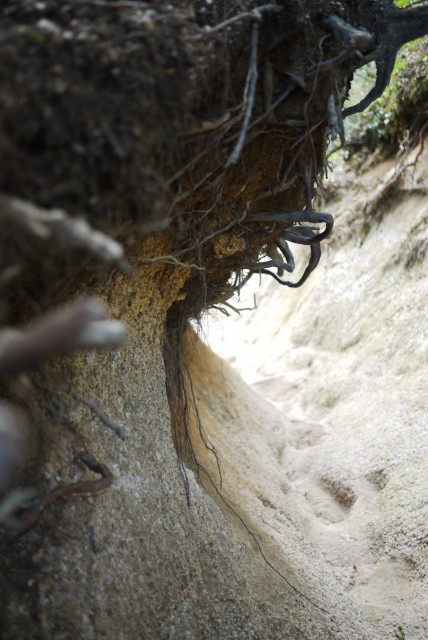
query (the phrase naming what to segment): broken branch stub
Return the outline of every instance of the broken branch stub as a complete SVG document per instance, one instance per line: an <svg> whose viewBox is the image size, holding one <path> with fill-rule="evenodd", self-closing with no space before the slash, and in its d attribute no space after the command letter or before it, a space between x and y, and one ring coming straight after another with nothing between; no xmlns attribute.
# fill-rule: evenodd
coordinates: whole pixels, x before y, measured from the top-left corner
<svg viewBox="0 0 428 640"><path fill-rule="evenodd" d="M92 228L86 220L80 217L72 218L64 211L60 209L44 209L20 198L3 195L0 195L0 218L11 224L16 225L26 232L44 241L57 241L61 247L73 250L78 249L86 251L105 263L123 267L124 250L122 246L112 238L101 232Z"/></svg>
<svg viewBox="0 0 428 640"><path fill-rule="evenodd" d="M8 328L0 332L0 376L13 376L30 367L39 365L52 356L80 349L97 349L118 347L126 340L127 330L125 323L118 321L111 321L106 318L106 310L100 302L93 298L80 298L72 304L44 315L31 326L22 331L12 330Z"/></svg>

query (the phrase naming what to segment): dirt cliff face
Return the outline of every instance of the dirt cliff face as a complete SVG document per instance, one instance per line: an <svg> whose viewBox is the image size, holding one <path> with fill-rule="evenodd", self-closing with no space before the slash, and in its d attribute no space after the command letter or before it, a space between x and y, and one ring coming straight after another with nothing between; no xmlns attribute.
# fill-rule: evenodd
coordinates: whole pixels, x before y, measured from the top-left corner
<svg viewBox="0 0 428 640"><path fill-rule="evenodd" d="M82 216L128 245L152 232L164 232L163 253L200 269L188 268L187 313L196 315L203 306L225 294L230 273L257 260L260 248L287 226L249 223L249 215L266 210L299 211L305 204L304 188L312 190L323 163L323 148L328 96L336 92L336 83L344 84L351 71L325 71L321 81L310 67L323 55L330 55L340 46L324 19L333 10L328 2L318 2L304 11L298 3L256 9L247 1L239 10L219 4L194 3L184 9L181 3L132 5L117 3L58 3L3 2L0 60L2 113L0 118L1 192L23 198L40 207L64 209L73 219ZM33 292L42 308L50 304L56 292L42 280L54 269L71 274L77 263L71 257L71 268L60 248L42 242L15 220L7 239L9 244L20 238L19 250L28 266L20 278L26 293ZM35 262L39 273L38 250L44 251L45 277L33 273ZM53 257L60 263L51 266L47 257ZM319 52L319 42L324 38L325 50Z"/></svg>
<svg viewBox="0 0 428 640"><path fill-rule="evenodd" d="M15 484L35 488L41 497L13 495L12 511L3 521L0 589L2 638L319 638L349 638L349 613L354 634L374 639L354 606L327 580L315 581L312 553L298 555L308 577L307 589L293 589L298 563L291 570L268 541L269 563L260 553L259 541L226 509L217 491L212 499L194 479L199 467L188 439L181 350L187 319L230 295L247 267L257 272L259 256L295 222L299 228L292 241L308 238L299 227L320 221L310 203L323 165L326 126L338 129L341 103L351 73L350 65L321 67L324 57L331 58L347 43L333 32L327 17L333 15L372 30L375 2L366 2L357 15L354 3L296 2L262 5L253 1L173 3L16 1L4 1L0 10L0 180L2 324L0 366L4 395L15 418L6 425L13 430L19 406L26 412L30 454ZM107 310L81 296L95 296L106 304ZM12 339L9 329L24 329Z"/></svg>

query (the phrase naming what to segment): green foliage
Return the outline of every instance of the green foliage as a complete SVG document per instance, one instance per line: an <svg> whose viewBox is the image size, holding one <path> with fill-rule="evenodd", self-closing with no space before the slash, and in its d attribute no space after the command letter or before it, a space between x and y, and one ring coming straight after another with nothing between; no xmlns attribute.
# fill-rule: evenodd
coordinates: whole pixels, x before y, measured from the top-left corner
<svg viewBox="0 0 428 640"><path fill-rule="evenodd" d="M372 104L365 112L349 117L345 122L346 128L345 133L349 141L362 141L372 147L378 144L398 140L401 136L419 107L425 111L428 92L428 40L424 39L419 41L410 43L403 48L397 57L392 78L390 84L381 97ZM373 64L365 67L356 73L350 98L351 103L358 102L368 91L375 81L375 68ZM399 7L408 4L408 0L399 0Z"/></svg>
<svg viewBox="0 0 428 640"><path fill-rule="evenodd" d="M394 0L394 4L399 8L404 8L419 4L421 3L421 0Z"/></svg>

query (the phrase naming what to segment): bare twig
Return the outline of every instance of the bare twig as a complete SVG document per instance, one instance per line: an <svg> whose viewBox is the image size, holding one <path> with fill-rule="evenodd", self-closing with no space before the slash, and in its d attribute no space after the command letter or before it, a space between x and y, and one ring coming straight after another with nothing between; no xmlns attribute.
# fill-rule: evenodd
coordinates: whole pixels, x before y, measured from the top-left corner
<svg viewBox="0 0 428 640"><path fill-rule="evenodd" d="M419 132L418 138L418 142L419 148L416 156L414 160L410 163L406 165L405 169L412 167L417 165L420 158L424 150L425 134L428 128L428 122L425 122L425 123L422 127Z"/></svg>
<svg viewBox="0 0 428 640"><path fill-rule="evenodd" d="M219 146L224 137L233 126L239 122L240 116L238 115L227 120L220 126L220 130L208 143L203 150L195 156L180 169L169 178L166 184L170 185L178 180L189 171L193 170L199 161L211 153L216 148ZM208 178L205 175L199 182L197 186L199 187ZM196 187L193 187L189 193L193 193ZM184 197L180 196L180 199L175 199L175 203ZM212 175L214 171L208 173L208 177Z"/></svg>
<svg viewBox="0 0 428 640"><path fill-rule="evenodd" d="M200 241L199 241L192 246L178 252L178 255L182 255L190 251L197 249L213 238L227 231L236 225L242 222L247 216L247 211L245 211L239 219L234 219L221 228L214 231L206 236Z"/></svg>
<svg viewBox="0 0 428 640"><path fill-rule="evenodd" d="M265 12L273 12L277 13L283 11L283 7L276 4L266 4L247 12L240 13L212 27L208 26L204 27L203 32L193 37L197 39L203 38L206 34L210 35L226 28L239 21L246 19L261 20L261 14Z"/></svg>
<svg viewBox="0 0 428 640"><path fill-rule="evenodd" d="M366 220L374 215L378 210L382 208L383 204L391 194L394 189L407 168L414 163L404 163L398 166L394 166L389 172L387 172L384 178L378 185L372 198L364 205L364 216Z"/></svg>
<svg viewBox="0 0 428 640"><path fill-rule="evenodd" d="M230 315L227 310L217 305L221 304L229 308L234 312L240 315L241 312L246 311L251 311L257 309L256 297L254 293L253 298L254 302L253 307L243 307L239 308L234 306L226 300L217 300L215 305L212 305L210 308L214 310L217 310L229 317Z"/></svg>
<svg viewBox="0 0 428 640"><path fill-rule="evenodd" d="M81 452L77 456L90 470L100 475L101 479L88 481L82 481L67 485L59 486L47 493L22 521L10 532L0 539L0 549L12 541L34 526L38 521L44 509L55 501L72 495L81 494L99 493L104 491L110 487L114 480L114 476L106 465L98 462L87 452Z"/></svg>
<svg viewBox="0 0 428 640"><path fill-rule="evenodd" d="M231 111L224 113L221 117L214 121L203 121L200 126L178 134L179 137L195 135L204 134L211 132L221 127L230 120L231 116Z"/></svg>
<svg viewBox="0 0 428 640"><path fill-rule="evenodd" d="M177 251L177 256L182 256L187 253L197 250L211 239L227 231L244 220L247 216L247 211L245 211L240 218L232 220L223 227L214 231L203 238L203 239L184 249ZM196 268L204 272L205 268L204 266L199 267L196 265L189 265L189 264L180 262L174 255L164 255L153 258L149 258L141 261L141 264L149 263L166 262L171 261L171 263L186 267Z"/></svg>
<svg viewBox="0 0 428 640"><path fill-rule="evenodd" d="M330 137L333 142L339 134L342 148L346 143L346 139L344 131L342 112L340 107L336 103L336 97L334 92L329 94L327 101L327 121L331 132Z"/></svg>
<svg viewBox="0 0 428 640"><path fill-rule="evenodd" d="M123 1L114 2L99 0L83 0L83 3L105 8L119 8L117 9L128 8L141 9L151 7L147 2L142 2L129 0Z"/></svg>
<svg viewBox="0 0 428 640"><path fill-rule="evenodd" d="M85 250L106 263L124 267L123 260L124 250L120 244L102 232L95 230L82 218L72 218L64 211L60 209L53 209L49 210L41 208L27 201L12 196L0 195L0 218L12 224L18 225L33 236L45 241L56 241L65 248Z"/></svg>
<svg viewBox="0 0 428 640"><path fill-rule="evenodd" d="M204 150L192 158L192 160L190 161L175 173L168 179L167 184L170 185L180 179L185 173L194 168L194 166L214 148L214 141L211 141Z"/></svg>
<svg viewBox="0 0 428 640"><path fill-rule="evenodd" d="M118 321L111 321L106 319L106 309L94 298L80 298L72 304L49 313L43 316L31 326L21 332L15 330L7 329L0 332L0 375L15 375L30 367L39 365L49 357L78 349L87 348L95 349L120 346L125 340L127 331L125 323Z"/></svg>
<svg viewBox="0 0 428 640"><path fill-rule="evenodd" d="M244 93L243 106L244 117L238 139L226 163L226 167L235 164L238 160L244 144L252 113L257 82L257 59L258 37L258 26L256 22L252 27L251 44L251 51L249 67L246 80L246 84Z"/></svg>
<svg viewBox="0 0 428 640"><path fill-rule="evenodd" d="M285 90L265 111L264 113L253 121L249 127L250 130L268 117L288 96L295 88L297 84L293 84ZM305 121L287 120L280 123L283 124L293 126L304 126L306 125Z"/></svg>
<svg viewBox="0 0 428 640"><path fill-rule="evenodd" d="M292 151L293 150L300 145L303 141L312 136L312 133L322 125L324 124L324 120L320 120L309 129L296 140L291 147Z"/></svg>
<svg viewBox="0 0 428 640"><path fill-rule="evenodd" d="M83 396L78 393L73 389L70 388L66 390L66 393L89 408L102 423L107 427L116 433L116 434L120 439L125 440L125 431L123 425L119 422L111 419L106 416L101 410L98 406L96 402Z"/></svg>
<svg viewBox="0 0 428 640"><path fill-rule="evenodd" d="M205 267L194 264L185 263L178 260L175 256L171 255L164 255L158 257L152 258L148 258L141 261L140 260L140 264L151 264L162 263L185 267L185 268L194 269L201 271L205 271Z"/></svg>

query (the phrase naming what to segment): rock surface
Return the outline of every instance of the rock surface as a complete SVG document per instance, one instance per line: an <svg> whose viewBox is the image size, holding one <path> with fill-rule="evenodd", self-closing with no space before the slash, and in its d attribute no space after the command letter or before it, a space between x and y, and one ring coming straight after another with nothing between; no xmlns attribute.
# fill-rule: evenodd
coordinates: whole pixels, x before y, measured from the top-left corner
<svg viewBox="0 0 428 640"><path fill-rule="evenodd" d="M426 329L428 314L428 281L426 275L426 252L428 244L428 152L412 166L419 148L404 161L410 164L389 193L382 198L381 188L397 169L392 161L373 164L358 175L334 174L331 188L335 202L328 205L338 220L329 251L310 280L301 290L286 290L264 281L256 310L223 321L209 321L208 342L249 382L257 401L248 390L227 409L239 413L249 447L243 454L234 447L235 420L211 411L222 425L214 430L220 458L233 468L237 484L252 482L244 497L245 510L252 515L265 535L283 539L282 550L287 547L289 521L331 571L343 590L360 607L367 622L381 638L394 638L394 627L401 626L408 638L425 640L428 615L428 435L428 337ZM267 398L281 415L256 415L253 405ZM369 200L380 194L381 205L376 208L369 228L363 214ZM242 492L242 485L230 491L236 501ZM231 372L222 364L227 388ZM240 303L245 307L253 292ZM201 412L205 406L201 390ZM359 636L350 630L348 638ZM258 472L253 469L256 456Z"/></svg>
<svg viewBox="0 0 428 640"><path fill-rule="evenodd" d="M179 464L173 442L164 366L162 336L168 297L174 300L181 282L165 280L164 291L156 284L162 280L143 268L138 274L139 292L123 274L107 278L101 294L111 305L112 316L128 321L130 341L120 350L80 355L55 364L53 371L45 367L40 383L48 398L34 396L35 412L44 431L40 444L44 457L43 477L38 486L40 492L94 477L75 459L75 453L84 450L109 467L116 481L103 495L73 495L45 509L38 524L2 550L0 580L0 637L4 640L51 638L58 640L142 639L267 640L348 640L352 633L365 640L378 638L342 587L286 507L288 502L287 487L281 495L285 511L279 521L266 498L276 477L270 473L271 459L261 454L269 449L271 437L253 428L253 421L277 425L277 436L283 438L285 417L246 385L235 372L227 387L219 370L204 369L204 354L192 348L193 355L201 355L197 367L203 387L210 391L220 433L229 435L231 461L234 466L239 452L242 468L230 469L227 458L221 451L225 498L240 516L240 521L209 483L206 492L195 480L192 473ZM123 442L81 403L73 401L60 385L63 379L78 393L95 401L107 417L122 422L126 438ZM229 486L235 483L236 495L230 495ZM211 427L203 414L204 427ZM199 383L195 374L195 392Z"/></svg>

